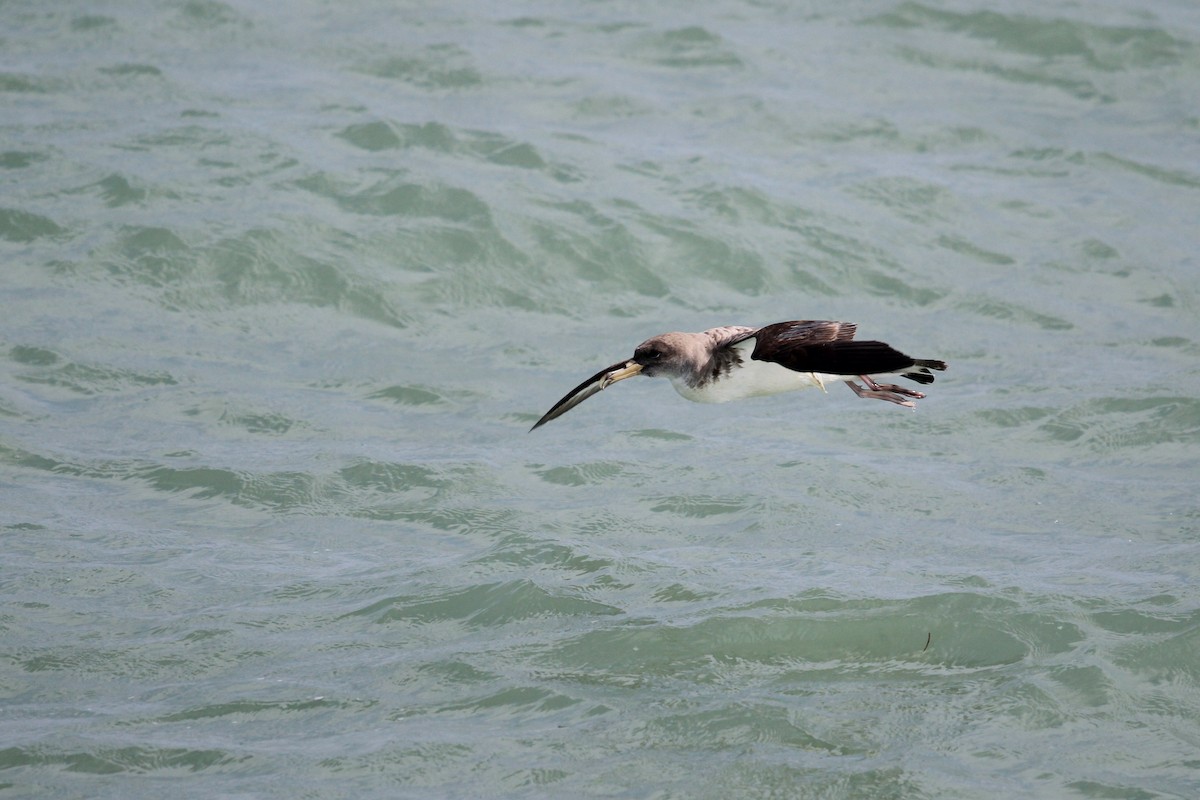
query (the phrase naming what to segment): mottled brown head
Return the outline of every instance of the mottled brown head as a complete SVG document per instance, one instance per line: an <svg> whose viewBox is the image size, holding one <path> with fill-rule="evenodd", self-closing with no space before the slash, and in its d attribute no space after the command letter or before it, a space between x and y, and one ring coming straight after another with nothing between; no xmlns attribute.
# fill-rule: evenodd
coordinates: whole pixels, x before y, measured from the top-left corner
<svg viewBox="0 0 1200 800"><path fill-rule="evenodd" d="M635 349L633 361L642 366L641 374L652 377L682 377L687 379L704 374L706 366L712 356L707 340L702 334L673 332L659 335L645 341Z"/></svg>

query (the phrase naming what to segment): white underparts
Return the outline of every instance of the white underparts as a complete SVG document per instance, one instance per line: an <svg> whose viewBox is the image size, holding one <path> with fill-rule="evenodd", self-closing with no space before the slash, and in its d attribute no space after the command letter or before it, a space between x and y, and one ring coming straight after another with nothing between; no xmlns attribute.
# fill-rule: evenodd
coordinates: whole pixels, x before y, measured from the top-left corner
<svg viewBox="0 0 1200 800"><path fill-rule="evenodd" d="M822 373L793 371L772 362L756 361L746 357L739 367L715 380L708 381L698 386L691 386L682 378L672 377L671 382L677 392L688 400L705 403L721 403L753 397L771 395L813 387L825 388L825 383L845 380L847 377Z"/></svg>

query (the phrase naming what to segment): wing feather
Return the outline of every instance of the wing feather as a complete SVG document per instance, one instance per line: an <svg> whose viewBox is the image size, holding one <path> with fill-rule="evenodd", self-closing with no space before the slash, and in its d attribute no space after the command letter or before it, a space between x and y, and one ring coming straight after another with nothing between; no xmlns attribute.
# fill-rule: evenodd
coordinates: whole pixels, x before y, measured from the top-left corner
<svg viewBox="0 0 1200 800"><path fill-rule="evenodd" d="M914 359L882 342L876 341L852 341L857 326L852 323L829 321L794 321L765 326L754 334L755 344L751 359L775 363L798 372L810 372L850 376L891 373L910 368L915 364Z"/></svg>
<svg viewBox="0 0 1200 800"><path fill-rule="evenodd" d="M759 329L754 333L759 342L781 347L826 343L838 341L848 341L854 338L857 326L855 323L823 320L802 320L775 323Z"/></svg>
<svg viewBox="0 0 1200 800"><path fill-rule="evenodd" d="M714 344L713 363L716 377L723 372L727 372L732 364L740 363L746 348L737 346L752 340L754 344L753 358L760 360L775 360L771 358L761 358L759 354L781 352L809 345L852 340L857 326L853 323L822 320L798 320L775 323L757 329L743 326L727 326L711 329L704 332Z"/></svg>

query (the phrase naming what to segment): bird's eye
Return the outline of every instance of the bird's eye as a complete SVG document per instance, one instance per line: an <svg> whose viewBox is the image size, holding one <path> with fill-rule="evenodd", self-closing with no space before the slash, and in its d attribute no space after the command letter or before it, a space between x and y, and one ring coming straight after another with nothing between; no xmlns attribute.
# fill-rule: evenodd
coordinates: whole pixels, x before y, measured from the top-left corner
<svg viewBox="0 0 1200 800"><path fill-rule="evenodd" d="M655 349L651 349L646 354L649 359L653 360L657 360L661 358L662 354L660 350Z"/></svg>

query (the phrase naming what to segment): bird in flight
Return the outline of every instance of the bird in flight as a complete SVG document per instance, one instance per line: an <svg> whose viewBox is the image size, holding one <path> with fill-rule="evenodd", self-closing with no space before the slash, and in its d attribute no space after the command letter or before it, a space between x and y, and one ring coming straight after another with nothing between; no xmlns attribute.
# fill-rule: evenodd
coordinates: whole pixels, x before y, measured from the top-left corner
<svg viewBox="0 0 1200 800"><path fill-rule="evenodd" d="M723 326L697 333L666 333L650 338L636 348L633 357L604 368L568 393L531 427L531 431L560 416L612 384L637 375L668 378L680 396L696 402L717 403L796 390L842 381L860 397L883 400L914 409L914 400L924 398L923 392L889 383L878 383L871 375L899 375L922 385L934 382L932 370L943 371L948 365L941 360L915 359L880 341L855 341L856 324L846 322L805 320L780 322L761 327Z"/></svg>

